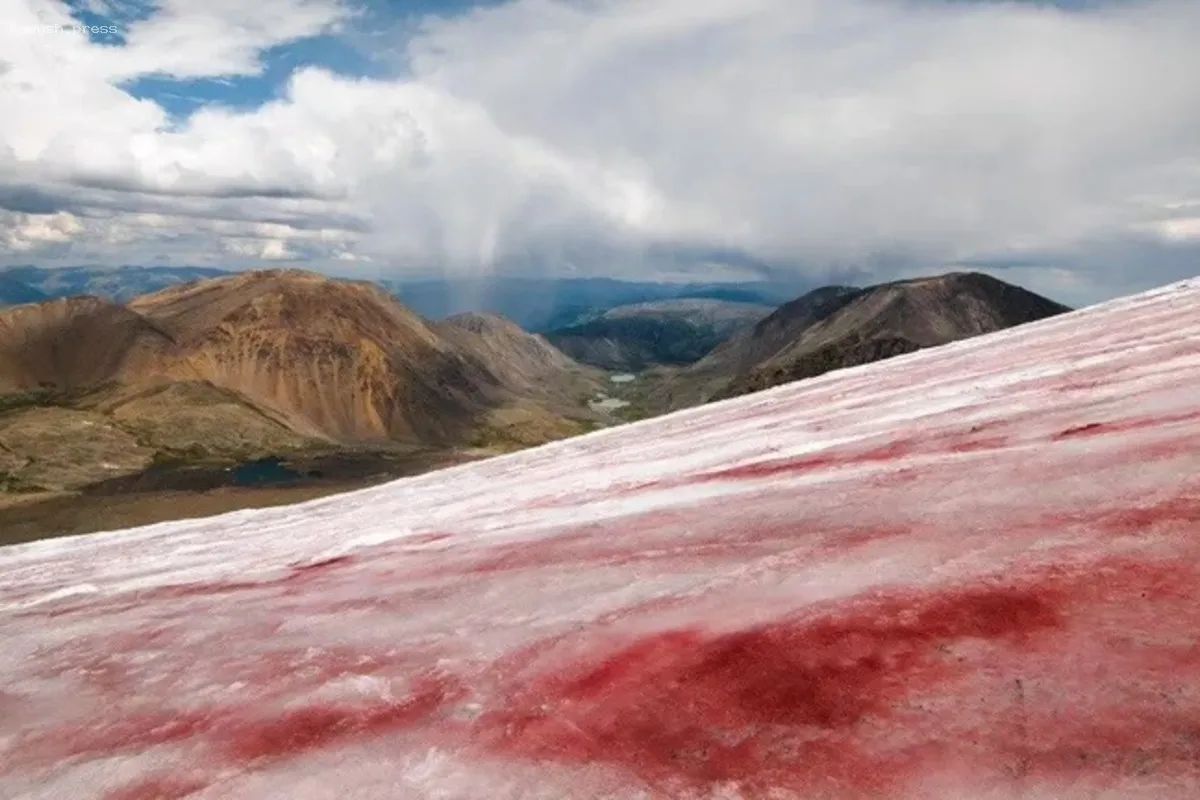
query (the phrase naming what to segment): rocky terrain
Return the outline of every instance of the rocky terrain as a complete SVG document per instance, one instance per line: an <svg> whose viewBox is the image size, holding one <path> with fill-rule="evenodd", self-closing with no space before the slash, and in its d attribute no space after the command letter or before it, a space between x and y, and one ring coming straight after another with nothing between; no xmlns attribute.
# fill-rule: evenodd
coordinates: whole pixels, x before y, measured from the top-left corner
<svg viewBox="0 0 1200 800"><path fill-rule="evenodd" d="M654 413L729 397L855 365L867 363L1019 325L1068 311L1067 307L1016 286L979 273L952 273L940 276L892 282L865 288L835 286L819 289L783 305L755 325L736 334L698 362L686 368L647 376L645 393L638 402Z"/></svg>
<svg viewBox="0 0 1200 800"><path fill-rule="evenodd" d="M542 336L526 332L511 321L498 315L470 312L453 316L433 325L434 330L465 352L470 353L488 366L514 399L489 411L479 434L469 442L480 447L519 448L576 434L596 423L611 422L607 415L594 413L581 419L579 409L588 407L588 400L607 385L604 374L598 370L578 363L553 346Z"/></svg>

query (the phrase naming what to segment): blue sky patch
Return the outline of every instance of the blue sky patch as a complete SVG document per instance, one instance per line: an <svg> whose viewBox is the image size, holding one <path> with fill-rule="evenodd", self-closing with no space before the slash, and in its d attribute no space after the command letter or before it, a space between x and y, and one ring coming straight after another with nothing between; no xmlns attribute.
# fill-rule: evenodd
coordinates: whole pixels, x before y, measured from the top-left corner
<svg viewBox="0 0 1200 800"><path fill-rule="evenodd" d="M209 106L238 110L251 110L282 96L290 76L302 67L319 67L343 76L373 78L388 76L394 69L394 63L377 60L363 45L374 31L394 32L399 38L406 22L415 22L426 15L455 16L477 6L495 5L500 0L371 0L365 3L351 3L363 13L350 22L351 31L346 34L324 34L279 45L262 52L260 74L180 79L165 75L145 75L124 83L121 88L135 97L154 101L166 110L176 124L182 123L199 109ZM115 46L125 45L123 30L132 22L152 18L156 4L150 0L66 0L73 16L82 24L90 26L116 26L118 33L88 32L94 42Z"/></svg>
<svg viewBox="0 0 1200 800"><path fill-rule="evenodd" d="M262 56L262 72L257 75L234 75L216 78L178 79L167 76L145 76L129 82L122 87L133 96L155 101L174 118L186 118L201 107L212 105L239 110L256 108L282 95L291 74L301 67L317 66L338 74L357 77L375 77L382 73L370 58L345 43L338 36L322 35L277 46L264 52Z"/></svg>
<svg viewBox="0 0 1200 800"><path fill-rule="evenodd" d="M125 44L124 30L134 22L150 18L156 10L156 3L151 0L64 0L73 18L88 28L87 32L90 40L95 43L119 46Z"/></svg>

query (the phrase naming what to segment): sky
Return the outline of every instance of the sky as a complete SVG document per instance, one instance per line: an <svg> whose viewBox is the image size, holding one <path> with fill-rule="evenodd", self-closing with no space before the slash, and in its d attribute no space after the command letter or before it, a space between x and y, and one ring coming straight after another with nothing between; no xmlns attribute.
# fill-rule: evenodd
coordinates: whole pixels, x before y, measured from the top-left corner
<svg viewBox="0 0 1200 800"><path fill-rule="evenodd" d="M1200 274L1200 2L1189 0L455 0L0 0L0 265L181 264L231 268L300 267L359 277L522 275L600 275L638 280L776 278L866 283L958 269L979 269L1078 306Z"/></svg>

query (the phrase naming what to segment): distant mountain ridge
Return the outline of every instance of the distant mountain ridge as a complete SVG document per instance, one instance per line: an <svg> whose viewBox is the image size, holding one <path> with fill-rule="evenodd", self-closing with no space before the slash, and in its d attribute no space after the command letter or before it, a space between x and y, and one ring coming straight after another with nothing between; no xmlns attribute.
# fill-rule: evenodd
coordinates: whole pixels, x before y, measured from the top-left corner
<svg viewBox="0 0 1200 800"><path fill-rule="evenodd" d="M152 266L106 267L76 266L48 268L29 266L0 268L0 282L5 279L14 280L36 291L40 296L29 300L9 300L0 295L0 305L84 295L98 296L118 303L123 303L136 297L185 282L225 276L234 273L215 268L183 266L179 267Z"/></svg>
<svg viewBox="0 0 1200 800"><path fill-rule="evenodd" d="M44 293L16 278L0 272L0 306L37 302L48 299Z"/></svg>
<svg viewBox="0 0 1200 800"><path fill-rule="evenodd" d="M432 319L441 319L459 313L475 311L502 314L530 332L548 333L576 324L584 317L633 304L689 298L775 306L795 295L795 287L768 283L667 283L627 281L605 278L545 278L495 277L476 281L450 279L406 282L386 280L381 282L411 308Z"/></svg>
<svg viewBox="0 0 1200 800"><path fill-rule="evenodd" d="M733 336L700 361L668 377L650 404L659 411L735 396L838 369L879 360L1018 325L1070 311L1068 307L982 273L951 273L940 276L897 281L864 288L837 286L821 288L785 304L752 327Z"/></svg>
<svg viewBox="0 0 1200 800"><path fill-rule="evenodd" d="M763 282L749 283L671 283L600 278L539 278L493 276L477 278L452 277L433 279L381 278L374 280L414 312L430 320L440 320L458 314L471 312L497 314L508 318L527 331L544 333L573 324L585 315L599 313L618 306L679 298L702 298L776 306L795 296L798 286ZM77 266L48 268L22 266L0 268L0 306L77 295L94 295L121 303L139 296L190 281L222 277L239 273L215 268L190 266L114 267ZM9 298L5 291L5 280L15 281Z"/></svg>
<svg viewBox="0 0 1200 800"><path fill-rule="evenodd" d="M578 361L607 369L636 372L653 365L683 365L695 362L735 333L759 321L774 310L769 305L700 298L678 298L619 306L609 310L587 314L575 324L550 332L547 336L552 343Z"/></svg>

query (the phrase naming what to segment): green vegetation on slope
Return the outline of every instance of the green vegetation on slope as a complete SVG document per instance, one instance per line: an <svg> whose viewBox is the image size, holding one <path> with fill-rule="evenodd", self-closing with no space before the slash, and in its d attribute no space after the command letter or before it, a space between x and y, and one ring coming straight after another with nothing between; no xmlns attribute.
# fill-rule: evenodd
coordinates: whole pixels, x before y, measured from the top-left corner
<svg viewBox="0 0 1200 800"><path fill-rule="evenodd" d="M632 317L600 318L555 331L547 337L552 343L577 360L607 369L638 371L656 364L681 365L696 362L725 338L711 325L697 325L681 319Z"/></svg>

